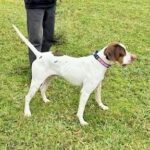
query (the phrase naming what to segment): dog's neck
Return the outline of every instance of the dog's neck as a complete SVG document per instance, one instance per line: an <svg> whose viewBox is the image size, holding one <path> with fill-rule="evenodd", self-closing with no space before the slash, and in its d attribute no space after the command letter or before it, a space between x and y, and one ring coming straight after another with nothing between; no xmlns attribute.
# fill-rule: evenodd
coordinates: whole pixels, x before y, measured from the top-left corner
<svg viewBox="0 0 150 150"><path fill-rule="evenodd" d="M114 63L112 62L106 58L105 54L104 53L106 47L105 46L102 50L98 51L97 55L101 58L99 59L103 59L102 60L105 64L101 63L103 65L107 68L110 68L108 67L107 66L110 66ZM106 66L104 65L106 64Z"/></svg>

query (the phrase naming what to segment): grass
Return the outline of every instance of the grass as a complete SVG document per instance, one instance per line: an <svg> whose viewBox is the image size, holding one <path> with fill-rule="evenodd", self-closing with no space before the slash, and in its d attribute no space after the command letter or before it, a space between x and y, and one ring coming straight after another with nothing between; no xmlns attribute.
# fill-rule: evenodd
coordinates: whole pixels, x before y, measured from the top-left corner
<svg viewBox="0 0 150 150"><path fill-rule="evenodd" d="M27 47L20 41L12 28L11 24L15 24L26 36L26 16L23 2L10 0L0 0L0 52L1 56L0 71L0 150L48 150L60 149L113 150L146 150L150 149L150 96L149 92L150 88L150 52L149 54L150 46L149 37L150 25L149 0L111 0L113 1L105 0L79 0L66 0L58 1L57 5L56 24L56 35L61 35L64 45L53 46L52 51L57 49L68 55L77 56L89 55L94 51L101 48L111 41L120 41L127 45L129 51L138 55L138 60L133 64L127 68L123 68L118 65L115 65L109 70L103 83L102 95L104 102L111 108L107 111L102 111L97 105L94 99L94 94L92 94L88 102L85 112L85 120L89 121L89 126L81 127L75 115L77 110L80 88L71 85L62 79L56 78L52 83L47 93L51 102L44 105L38 92L31 103L32 118L24 118L23 114L24 102L24 98L28 90L30 82L30 73L29 68Z"/></svg>

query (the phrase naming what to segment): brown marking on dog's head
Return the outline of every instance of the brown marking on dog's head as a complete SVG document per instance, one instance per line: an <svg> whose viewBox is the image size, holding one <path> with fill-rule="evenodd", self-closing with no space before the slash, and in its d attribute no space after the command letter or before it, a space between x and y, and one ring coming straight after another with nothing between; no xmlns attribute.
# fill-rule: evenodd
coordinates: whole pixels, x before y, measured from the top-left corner
<svg viewBox="0 0 150 150"><path fill-rule="evenodd" d="M114 62L116 61L120 63L121 65L123 62L123 58L126 54L126 51L124 46L117 42L115 42L110 44L109 44L104 51L104 53L107 59L111 61L115 61Z"/></svg>

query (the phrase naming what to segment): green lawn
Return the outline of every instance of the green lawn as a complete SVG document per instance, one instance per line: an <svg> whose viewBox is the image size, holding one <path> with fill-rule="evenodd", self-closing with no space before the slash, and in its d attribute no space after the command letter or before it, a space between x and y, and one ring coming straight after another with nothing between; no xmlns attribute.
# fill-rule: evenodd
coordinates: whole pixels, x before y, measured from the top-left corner
<svg viewBox="0 0 150 150"><path fill-rule="evenodd" d="M116 64L108 70L106 77L103 83L102 97L104 102L111 108L107 111L102 111L97 105L94 98L94 94L92 94L88 102L85 112L85 119L90 125L82 127L76 117L80 88L71 85L62 79L55 78L49 88L47 94L51 102L44 105L38 92L31 103L32 118L26 118L23 116L24 98L27 93L30 83L30 75L28 59L28 52L27 48L20 40L14 31L11 24L15 24L26 36L26 16L23 1L19 0L0 0L0 90L0 150L58 150L56 149L83 150L150 150L150 40L150 5L149 0L66 0L58 1L57 5L56 24L56 35L61 36L64 43L61 45L53 46L52 51L58 50L66 54L74 56L81 56L88 55L112 41L120 41L126 45L130 52L137 54L138 60L128 67L124 68Z"/></svg>

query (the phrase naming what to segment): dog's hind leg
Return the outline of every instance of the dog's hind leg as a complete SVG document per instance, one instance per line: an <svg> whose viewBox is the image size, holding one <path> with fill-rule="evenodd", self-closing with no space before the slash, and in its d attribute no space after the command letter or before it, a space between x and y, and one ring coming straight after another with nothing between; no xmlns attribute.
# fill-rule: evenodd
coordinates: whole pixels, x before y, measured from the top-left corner
<svg viewBox="0 0 150 150"><path fill-rule="evenodd" d="M36 80L32 80L31 83L29 91L25 98L25 102L24 115L28 117L31 116L30 106L29 105L31 100L35 94L38 90L43 81Z"/></svg>
<svg viewBox="0 0 150 150"><path fill-rule="evenodd" d="M48 100L46 96L46 91L48 87L50 78L49 76L42 84L40 87L41 94L42 98L45 103L49 102L49 98Z"/></svg>
<svg viewBox="0 0 150 150"><path fill-rule="evenodd" d="M46 71L49 70L45 67L44 67L43 63L44 61L40 59L36 60L35 60L32 65L32 79L29 91L25 98L25 105L24 112L25 116L31 116L30 106L29 105L32 98L38 90L42 84L48 77L52 75L52 71Z"/></svg>

